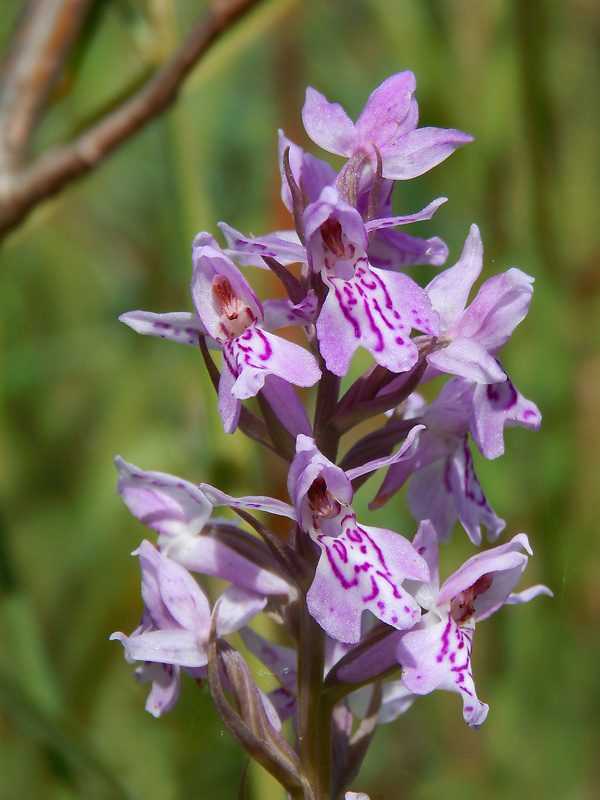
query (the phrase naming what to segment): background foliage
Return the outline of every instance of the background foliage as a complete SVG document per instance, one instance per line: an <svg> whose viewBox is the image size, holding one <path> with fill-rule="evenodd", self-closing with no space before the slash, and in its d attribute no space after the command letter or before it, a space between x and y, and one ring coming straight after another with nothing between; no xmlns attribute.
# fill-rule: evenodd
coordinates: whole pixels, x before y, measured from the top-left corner
<svg viewBox="0 0 600 800"><path fill-rule="evenodd" d="M392 72L411 68L417 76L421 124L460 128L476 140L396 197L398 213L414 211L442 193L451 199L418 233L443 236L455 262L472 221L481 226L485 249L485 277L515 265L536 277L533 307L502 358L516 384L543 412L541 432L508 431L506 457L477 467L495 510L508 521L505 539L524 529L535 548L527 579L548 584L556 596L502 612L477 630L474 672L480 697L491 705L489 718L478 732L463 724L458 697L441 693L423 698L399 721L379 731L357 786L386 799L458 798L576 800L598 797L600 704L599 392L600 388L599 313L600 6L589 0L272 0L233 31L192 74L176 107L113 155L96 173L42 206L5 242L0 273L2 378L0 448L0 503L2 518L0 625L0 797L25 798L233 798L244 760L220 725L206 690L186 679L177 709L158 722L144 711L145 687L136 686L119 644L106 641L113 630L133 631L141 611L138 565L128 554L145 534L115 495L115 453L143 467L216 483L229 493L283 493L279 466L262 457L241 435L224 435L197 351L138 336L117 322L118 313L139 308L156 311L191 310L189 245L197 230L214 231L218 219L257 235L290 224L282 213L276 157L276 128L309 148L299 120L306 84L313 85L356 116L371 90ZM70 132L173 46L199 11L194 0L107 0L98 2L86 46L76 52L36 144L40 148ZM252 797L279 800L283 795L258 769L250 771ZM413 531L398 503L377 513L373 523ZM458 535L441 557L445 574L471 553ZM0 35L4 43L20 7L19 0L3 0Z"/></svg>

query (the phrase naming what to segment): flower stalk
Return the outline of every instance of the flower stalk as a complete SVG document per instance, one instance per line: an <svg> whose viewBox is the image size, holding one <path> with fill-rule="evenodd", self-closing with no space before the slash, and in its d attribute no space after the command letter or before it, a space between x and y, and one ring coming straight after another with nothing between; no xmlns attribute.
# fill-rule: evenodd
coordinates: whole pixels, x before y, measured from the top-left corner
<svg viewBox="0 0 600 800"><path fill-rule="evenodd" d="M392 722L422 696L438 689L456 692L462 699L464 721L475 728L484 723L489 707L477 698L471 664L475 625L500 609L550 592L544 585L514 592L532 552L525 533L477 554L441 583L438 550L460 527L478 548L485 532L494 544L506 524L491 507L474 472L472 445L490 460L504 453L504 427L538 428L542 419L536 406L517 392L498 356L529 309L533 279L516 268L487 279L469 304L470 292L482 269L483 247L477 226L472 226L459 260L423 287L404 271L409 265L443 266L449 251L438 237L423 239L404 232L404 226L431 218L445 197L410 215L394 216L391 200L394 184L427 172L472 138L461 131L419 127L414 75L405 72L392 76L373 92L356 123L311 87L302 114L307 132L316 144L348 159L340 173L279 135L282 198L292 216L292 229L250 238L221 222L226 248L204 231L193 240L191 293L195 312L126 312L120 319L138 332L198 347L217 395L225 436L240 432L262 445L287 470L287 497L227 495L217 487L139 469L118 456L119 490L131 512L158 535L157 547L145 540L139 550L144 608L140 625L131 636L115 632L129 662L140 661L135 677L152 683L147 709L159 717L178 701L181 672L206 679L222 722L242 749L276 778L293 800L369 800L350 789L378 726ZM407 483L406 503L416 526L401 533L357 519L353 498L374 471L382 477L369 509L398 500L398 490ZM260 300L248 280L253 268L269 269L280 279L286 297ZM229 637L238 632L245 646L277 679L278 687L267 693ZM374 363L340 396L342 382L357 348L367 349ZM219 576L230 584L220 598L208 598L195 575ZM280 635L265 640L251 626L260 612L274 620ZM305 347L283 338L280 329L298 325L305 338ZM296 388L315 389L313 419ZM288 536L270 530L268 519L274 515L286 521ZM218 508L237 515L238 525L219 516ZM446 377L436 397L429 381ZM356 428L369 419L370 429L360 435ZM220 370L209 351L221 351ZM245 403L257 397L255 413Z"/></svg>

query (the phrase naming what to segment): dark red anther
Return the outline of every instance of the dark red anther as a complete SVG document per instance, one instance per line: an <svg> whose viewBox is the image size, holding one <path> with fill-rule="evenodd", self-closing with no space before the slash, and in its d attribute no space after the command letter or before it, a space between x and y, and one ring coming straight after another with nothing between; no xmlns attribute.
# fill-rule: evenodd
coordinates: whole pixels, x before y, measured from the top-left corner
<svg viewBox="0 0 600 800"><path fill-rule="evenodd" d="M236 320L239 313L239 301L234 293L228 278L222 275L217 275L213 278L212 285L212 292L220 307L221 313L226 316L228 320Z"/></svg>
<svg viewBox="0 0 600 800"><path fill-rule="evenodd" d="M327 489L326 483L323 477L319 476L313 482L308 490L307 496L310 507L320 519L326 519L337 516L340 513L342 506Z"/></svg>
<svg viewBox="0 0 600 800"><path fill-rule="evenodd" d="M476 598L485 592L491 587L493 580L493 573L485 573L470 587L455 597L451 602L451 612L453 620L458 624L464 623L474 614L475 610L473 604Z"/></svg>
<svg viewBox="0 0 600 800"><path fill-rule="evenodd" d="M324 246L340 259L345 258L345 248L343 240L343 232L340 224L336 219L329 218L320 226L320 230Z"/></svg>

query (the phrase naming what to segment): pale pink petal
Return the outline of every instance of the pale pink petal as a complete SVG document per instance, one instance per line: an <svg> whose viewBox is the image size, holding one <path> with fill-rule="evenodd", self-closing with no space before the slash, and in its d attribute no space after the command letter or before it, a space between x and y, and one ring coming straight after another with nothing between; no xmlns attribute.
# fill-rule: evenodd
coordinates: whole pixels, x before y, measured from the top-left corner
<svg viewBox="0 0 600 800"><path fill-rule="evenodd" d="M329 103L323 95L311 87L307 87L306 99L302 112L303 123L308 136L318 145L325 150L343 156L351 156L355 150L358 140L354 124L340 105L336 103Z"/></svg>

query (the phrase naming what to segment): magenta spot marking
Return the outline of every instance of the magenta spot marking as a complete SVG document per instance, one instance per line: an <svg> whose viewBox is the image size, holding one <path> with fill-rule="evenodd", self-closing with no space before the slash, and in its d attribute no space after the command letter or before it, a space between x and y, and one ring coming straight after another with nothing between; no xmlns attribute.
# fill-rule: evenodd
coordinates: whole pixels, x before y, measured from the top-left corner
<svg viewBox="0 0 600 800"><path fill-rule="evenodd" d="M348 557L347 550L343 542L338 539L335 539L332 546L333 550L335 551L337 555L344 563L348 563Z"/></svg>
<svg viewBox="0 0 600 800"><path fill-rule="evenodd" d="M237 378L239 374L239 370L237 368L237 360L234 353L233 348L232 342L228 341L224 345L222 350L223 360L233 377Z"/></svg>
<svg viewBox="0 0 600 800"><path fill-rule="evenodd" d="M342 313L348 322L354 329L354 335L356 339L361 339L361 332L359 323L352 315L345 305L343 301L342 295L338 287L334 284L335 295Z"/></svg>
<svg viewBox="0 0 600 800"><path fill-rule="evenodd" d="M376 336L377 342L372 348L369 348L371 352L381 352L384 348L384 342L382 334L375 322L370 309L367 299L365 297L363 305L364 311L369 323L371 329Z"/></svg>
<svg viewBox="0 0 600 800"><path fill-rule="evenodd" d="M253 351L252 345L244 345L238 338L237 343L237 348L238 352L237 357L239 362L240 355L245 363L248 363L248 360Z"/></svg>
<svg viewBox="0 0 600 800"><path fill-rule="evenodd" d="M257 337L261 339L263 343L264 349L263 353L259 353L259 358L264 361L269 359L272 355L272 348L267 338L263 332L259 328L255 328L256 333Z"/></svg>
<svg viewBox="0 0 600 800"><path fill-rule="evenodd" d="M489 384L487 388L487 393L488 399L495 409L501 409L506 411L516 405L518 400L518 396L515 387L509 379L496 384Z"/></svg>
<svg viewBox="0 0 600 800"><path fill-rule="evenodd" d="M475 475L473 465L472 455L468 446L466 436L463 443L463 450L465 458L464 492L466 497L481 507L491 511L478 481Z"/></svg>
<svg viewBox="0 0 600 800"><path fill-rule="evenodd" d="M362 599L365 603L375 599L375 598L379 593L379 588L375 580L374 576L370 575L371 583L371 587L372 591L370 595L363 596Z"/></svg>
<svg viewBox="0 0 600 800"><path fill-rule="evenodd" d="M319 536L319 543L323 546L332 571L341 584L343 589L348 589L358 585L358 578L356 577L351 581L347 581L336 563L329 547L324 543L324 539L331 537ZM335 540L334 544L338 544L340 540Z"/></svg>
<svg viewBox="0 0 600 800"><path fill-rule="evenodd" d="M442 644L442 649L437 661L441 661L445 655L449 652L449 636L451 631L452 623L451 617L449 613L448 620L441 638Z"/></svg>
<svg viewBox="0 0 600 800"><path fill-rule="evenodd" d="M372 273L379 283L382 292L384 296L384 304L387 310L391 310L394 308L394 304L385 283L379 275L378 273L374 272Z"/></svg>
<svg viewBox="0 0 600 800"><path fill-rule="evenodd" d="M361 269L356 272L356 278L360 279L361 283L364 288L370 292L374 292L377 288L377 283L373 280L370 281L366 279L368 274L365 270Z"/></svg>
<svg viewBox="0 0 600 800"><path fill-rule="evenodd" d="M360 531L372 546L375 551L378 560L384 570L389 574L387 566L381 550L370 536L366 532L365 530L361 528Z"/></svg>
<svg viewBox="0 0 600 800"><path fill-rule="evenodd" d="M361 534L360 529L356 528L348 528L345 532L345 534L350 541L358 543L363 541L363 538ZM361 546L361 551L366 552L366 549L363 551L364 544L362 548Z"/></svg>
<svg viewBox="0 0 600 800"><path fill-rule="evenodd" d="M402 600L403 596L399 591L396 585L392 581L390 573L384 574L377 570L377 575L387 582L392 589L393 596L395 599Z"/></svg>
<svg viewBox="0 0 600 800"><path fill-rule="evenodd" d="M395 326L390 322L389 322L379 306L379 304L375 298L373 298L372 301L375 309L380 316L382 320L388 328L388 329L393 330Z"/></svg>

